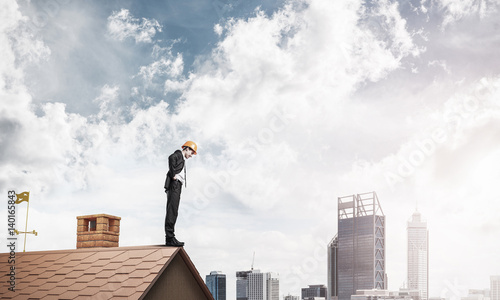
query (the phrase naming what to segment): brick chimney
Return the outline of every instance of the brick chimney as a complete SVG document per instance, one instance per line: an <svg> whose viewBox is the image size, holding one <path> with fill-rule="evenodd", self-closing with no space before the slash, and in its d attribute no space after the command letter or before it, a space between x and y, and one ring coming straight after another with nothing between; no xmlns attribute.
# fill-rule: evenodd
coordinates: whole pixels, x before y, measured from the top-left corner
<svg viewBox="0 0 500 300"><path fill-rule="evenodd" d="M97 215L77 216L77 248L115 247L119 246L120 217L113 216L105 214L95 214Z"/></svg>

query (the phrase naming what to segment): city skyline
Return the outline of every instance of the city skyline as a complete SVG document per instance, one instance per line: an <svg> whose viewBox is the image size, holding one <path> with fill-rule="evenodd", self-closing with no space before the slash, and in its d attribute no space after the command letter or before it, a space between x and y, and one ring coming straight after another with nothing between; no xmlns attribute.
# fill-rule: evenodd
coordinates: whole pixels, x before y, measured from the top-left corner
<svg viewBox="0 0 500 300"><path fill-rule="evenodd" d="M419 300L429 299L428 289L429 279L428 257L429 235L427 227L427 222L423 220L420 212L416 208L410 219L406 222L407 238L407 280L401 288L407 288L409 292L419 290ZM338 213L339 220L343 218L348 218L358 214L366 216L366 215L380 213L384 218L382 222L385 223L385 216L382 211L378 198L375 192L370 192L348 196L338 197L341 208ZM327 268L328 272L326 278L327 285L309 285L309 289L316 289L320 286L325 286L325 299L330 300L336 294L332 292L332 288L338 288L338 282L335 281L335 277L338 276L332 267L338 259L338 234L328 243L326 256L328 263ZM253 269L249 271L238 271L236 285L238 287L241 283L241 288L237 288L237 294L239 295L242 290L248 289L248 275L254 272ZM492 292L495 288L497 294L493 292L490 300L493 300L495 294L498 298L500 291L500 276L490 276L490 284ZM461 286L462 294L455 294L450 297L468 299L463 292L465 287ZM249 297L235 298L238 300L249 300ZM262 274L259 269L254 271L258 274ZM372 200L373 202L366 205L367 200ZM285 297L285 293L280 291L280 295ZM254 295L254 299L261 299ZM358 290L367 290L365 287ZM466 289L470 294L471 289ZM306 288L302 288L302 294ZM373 195L372 197L365 195ZM384 237L383 233L380 237ZM387 281L387 273L385 277ZM450 299L446 297L442 299Z"/></svg>

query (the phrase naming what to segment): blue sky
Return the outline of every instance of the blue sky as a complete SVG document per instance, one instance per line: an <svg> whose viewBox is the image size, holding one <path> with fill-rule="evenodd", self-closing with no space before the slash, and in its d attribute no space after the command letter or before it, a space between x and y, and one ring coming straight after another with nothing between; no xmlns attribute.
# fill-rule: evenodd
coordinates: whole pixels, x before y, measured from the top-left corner
<svg viewBox="0 0 500 300"><path fill-rule="evenodd" d="M43 35L45 44L51 51L51 56L44 64L30 67L28 75L38 79L31 87L41 101L49 100L67 103L67 111L91 114L97 109L84 104L98 96L102 85L111 83L120 87L120 98L127 106L139 100L130 96L129 89L142 83L134 75L140 67L153 63L158 56L168 51L174 57L181 54L184 65L182 75L186 76L196 68L194 63L197 58L211 53L219 38L213 29L214 25L229 18L247 18L253 14L257 6L267 13L271 13L279 7L279 2L273 3L274 7L268 2L237 1L233 4L228 1L201 1L197 2L161 1L130 2L114 1L103 3L94 2L84 3L76 1L67 1L53 6L38 2L23 5L19 8L32 18L31 24L36 27L37 34ZM127 11L127 21L152 30L151 39L137 40L132 36L135 32L111 39L109 34L103 34L101 28L106 28L109 18L121 11ZM180 94L164 95L162 87L157 85L165 77L160 74L155 79L155 86L150 86L143 92L157 101L164 100L173 105ZM86 99L88 101L72 101L68 99ZM161 50L153 52L155 46ZM146 19L155 21L148 23Z"/></svg>
<svg viewBox="0 0 500 300"><path fill-rule="evenodd" d="M235 297L234 272L249 269L255 251L255 268L280 273L280 294L300 295L300 289L310 284L326 284L326 246L336 233L337 197L376 191L387 219L387 268L390 289L397 290L406 280L406 224L417 206L430 227L430 296L456 299L452 286L464 296L469 288L488 288L490 275L498 274L500 266L495 259L500 250L497 185L499 179L500 77L498 1L322 1L134 1L58 1L48 2L2 1L0 32L0 190L31 191L29 226L40 233L28 239L28 251L75 248L77 215L105 213L122 217L121 246L160 244L164 241L163 224L166 199L162 189L168 155L189 139L198 142L199 155L188 161L189 187L183 191L177 234L202 275L216 269L228 274L228 300ZM1 231L0 240L5 241L5 231Z"/></svg>

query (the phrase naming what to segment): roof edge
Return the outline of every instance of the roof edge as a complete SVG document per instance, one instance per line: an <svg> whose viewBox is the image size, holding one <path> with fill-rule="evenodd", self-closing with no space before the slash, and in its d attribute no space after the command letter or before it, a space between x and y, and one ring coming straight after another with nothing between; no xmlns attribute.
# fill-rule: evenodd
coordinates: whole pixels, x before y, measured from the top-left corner
<svg viewBox="0 0 500 300"><path fill-rule="evenodd" d="M136 246L114 247L106 247L84 248L75 248L71 249L53 250L42 250L38 251L20 252L16 252L16 255L20 254L21 255L34 255L54 253L58 253L75 252L75 251L82 252L108 251L125 250L131 249L152 248L164 248L166 245L142 245L140 246ZM3 252L5 253L0 253L0 256L5 254L6 255L10 254L7 252Z"/></svg>

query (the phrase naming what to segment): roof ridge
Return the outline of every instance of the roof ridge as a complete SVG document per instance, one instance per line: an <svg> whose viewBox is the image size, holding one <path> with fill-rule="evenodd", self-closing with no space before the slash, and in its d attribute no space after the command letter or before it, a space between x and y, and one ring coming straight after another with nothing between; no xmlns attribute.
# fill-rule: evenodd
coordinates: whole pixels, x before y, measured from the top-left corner
<svg viewBox="0 0 500 300"><path fill-rule="evenodd" d="M110 251L128 250L139 249L151 249L158 248L156 249L167 248L180 248L178 247L171 247L163 245L142 245L140 246L135 246L113 247L100 247L71 249L51 250L30 251L28 252L16 252L16 255L37 255L44 254L72 252L80 252L85 253L83 252ZM6 252L4 253L0 253L0 255L10 254Z"/></svg>

